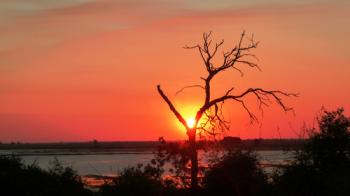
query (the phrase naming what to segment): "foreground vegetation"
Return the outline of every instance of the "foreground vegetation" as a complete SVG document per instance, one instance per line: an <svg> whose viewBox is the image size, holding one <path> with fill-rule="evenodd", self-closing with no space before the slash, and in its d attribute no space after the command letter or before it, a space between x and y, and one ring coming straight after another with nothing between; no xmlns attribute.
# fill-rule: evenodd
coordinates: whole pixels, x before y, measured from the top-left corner
<svg viewBox="0 0 350 196"><path fill-rule="evenodd" d="M0 195L7 196L17 195L22 196L67 196L87 196L92 195L91 191L84 188L84 185L75 171L68 167L63 167L57 160L53 162L49 170L44 170L40 168L34 163L31 165L25 165L20 158L13 156L0 156Z"/></svg>
<svg viewBox="0 0 350 196"><path fill-rule="evenodd" d="M20 158L13 156L0 156L0 177L1 195L54 196L69 196L92 195L101 196L124 195L130 196L143 195L167 196L178 195L235 195L244 196L267 195L288 195L292 196L335 195L341 196L350 195L350 119L343 114L343 108L332 112L324 111L318 120L318 128L307 129L310 136L302 149L295 152L295 158L293 162L283 168L276 169L272 174L266 174L259 163L259 159L253 151L228 150L221 151L221 155L212 158L209 165L205 167L200 167L200 186L197 190L189 189L189 172L188 168L190 161L188 154L188 149L173 144L169 146L162 140L163 146L153 161L145 166L140 165L124 169L114 181L101 187L98 191L92 191L85 187L80 178L71 168L60 165L57 161L53 163L50 169L46 170L40 169L36 164L28 165L23 164ZM172 167L168 171L172 174L171 178L165 176L165 163L171 163Z"/></svg>

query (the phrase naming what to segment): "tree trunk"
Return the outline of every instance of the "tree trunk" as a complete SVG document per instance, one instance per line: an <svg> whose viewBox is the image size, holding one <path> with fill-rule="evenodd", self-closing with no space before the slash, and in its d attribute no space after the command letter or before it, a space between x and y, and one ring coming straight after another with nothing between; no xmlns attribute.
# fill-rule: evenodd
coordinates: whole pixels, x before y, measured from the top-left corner
<svg viewBox="0 0 350 196"><path fill-rule="evenodd" d="M193 191L197 190L198 186L198 157L196 143L196 129L190 129L188 133L189 133L189 139L191 158L191 187L192 191Z"/></svg>

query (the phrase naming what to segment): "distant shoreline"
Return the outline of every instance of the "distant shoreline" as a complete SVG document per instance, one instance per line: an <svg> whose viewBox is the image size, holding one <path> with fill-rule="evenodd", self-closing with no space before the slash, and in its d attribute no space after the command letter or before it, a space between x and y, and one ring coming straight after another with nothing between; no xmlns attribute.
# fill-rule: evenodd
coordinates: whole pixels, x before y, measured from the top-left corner
<svg viewBox="0 0 350 196"><path fill-rule="evenodd" d="M14 143L10 144L6 143L0 144L0 150L49 150L47 151L38 151L45 155L57 155L50 150L62 150L64 155L91 154L91 153L98 154L120 154L151 153L157 150L157 149L160 144L158 141L134 141L122 142L118 141L114 142L104 142L93 141L89 142L45 143ZM228 145L231 147L239 149L264 150L287 150L298 149L305 143L304 139L248 139L230 144ZM29 154L38 154L36 153L26 153L30 156ZM25 153L22 154L25 156Z"/></svg>

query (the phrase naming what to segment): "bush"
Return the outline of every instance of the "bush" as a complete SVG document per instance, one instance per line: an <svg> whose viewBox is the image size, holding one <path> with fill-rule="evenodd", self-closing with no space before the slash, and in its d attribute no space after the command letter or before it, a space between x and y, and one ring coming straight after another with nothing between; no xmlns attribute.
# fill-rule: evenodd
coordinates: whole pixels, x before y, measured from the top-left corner
<svg viewBox="0 0 350 196"><path fill-rule="evenodd" d="M275 179L276 186L275 187L277 192L286 195L303 195L307 196L318 195L350 195L350 185L349 187L350 178L350 119L343 114L344 110L341 108L333 112L323 111L323 115L318 120L318 129L314 128L307 131L311 132L309 140L301 151L296 153L295 160L292 165L286 168L282 173L283 174Z"/></svg>
<svg viewBox="0 0 350 196"><path fill-rule="evenodd" d="M76 173L69 167L64 167L56 161L55 163L49 171L44 170L40 168L35 164L30 165L28 166L23 164L22 160L18 157L14 156L0 156L0 182L2 195L7 196L7 195L36 196L84 196L93 195L90 191L84 188L84 184L80 180Z"/></svg>
<svg viewBox="0 0 350 196"><path fill-rule="evenodd" d="M318 174L313 166L303 164L299 163L300 164L294 164L287 167L283 170L282 174L277 174L273 178L273 184L274 182L273 191L273 195L297 196L314 196L331 195L324 185Z"/></svg>
<svg viewBox="0 0 350 196"><path fill-rule="evenodd" d="M135 196L139 195L147 196L156 195L162 195L162 194L164 188L161 182L158 177L153 174L155 173L143 169L141 164L136 167L130 167L123 170L116 179L112 185L106 185L101 188L100 192L102 196L123 195Z"/></svg>
<svg viewBox="0 0 350 196"><path fill-rule="evenodd" d="M324 111L324 114L318 120L319 128L319 132L315 129L311 129L311 136L309 141L306 145L304 151L304 156L305 156L312 161L314 166L319 169L324 169L328 168L335 169L335 167L349 165L350 161L350 119L343 114L344 110L341 108L337 110L332 112Z"/></svg>
<svg viewBox="0 0 350 196"><path fill-rule="evenodd" d="M265 194L268 188L267 178L263 171L259 166L258 161L255 155L250 152L244 152L239 151L235 152L231 152L226 155L217 163L212 166L205 175L203 182L205 191L209 195L221 195L223 196L228 195L232 196L236 195L243 196L247 196L260 195Z"/></svg>

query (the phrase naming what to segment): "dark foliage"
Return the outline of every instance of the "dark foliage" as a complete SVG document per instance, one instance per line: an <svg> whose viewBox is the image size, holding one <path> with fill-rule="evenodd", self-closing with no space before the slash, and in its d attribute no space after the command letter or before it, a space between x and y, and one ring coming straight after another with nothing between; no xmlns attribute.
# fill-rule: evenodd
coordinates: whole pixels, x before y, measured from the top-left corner
<svg viewBox="0 0 350 196"><path fill-rule="evenodd" d="M235 152L230 152L226 155L217 163L212 166L206 174L204 178L204 189L207 195L220 195L224 196L228 195L233 196L237 195L242 196L265 195L268 188L267 178L263 171L259 166L258 161L256 156L250 152L245 152L237 151Z"/></svg>
<svg viewBox="0 0 350 196"><path fill-rule="evenodd" d="M302 150L296 153L296 158L295 162L284 170L281 175L275 178L275 188L277 193L285 195L303 195L307 196L318 195L337 195L341 196L350 195L350 128L350 119L343 114L344 110L341 108L333 112L323 111L323 115L318 120L318 130L314 128L309 130L310 134L310 138Z"/></svg>
<svg viewBox="0 0 350 196"><path fill-rule="evenodd" d="M101 196L115 196L119 195L136 196L142 195L143 196L160 196L185 195L185 190L177 189L173 181L169 180L162 179L161 176L162 172L157 168L147 164L144 168L141 164L136 167L130 167L123 170L113 184L107 184L102 187L99 192Z"/></svg>
<svg viewBox="0 0 350 196"><path fill-rule="evenodd" d="M156 178L150 173L141 169L141 167L131 167L123 170L115 181L113 185L107 185L101 188L102 195L128 195L132 196L141 195L147 196L154 195L161 195L163 187L160 181Z"/></svg>
<svg viewBox="0 0 350 196"><path fill-rule="evenodd" d="M35 164L27 166L22 163L21 159L15 156L0 156L0 183L1 195L8 196L16 195L27 196L88 196L93 194L89 190L85 189L83 184L75 172L70 167L64 167L56 161L52 166L48 172L40 168Z"/></svg>
<svg viewBox="0 0 350 196"><path fill-rule="evenodd" d="M273 189L273 195L299 196L312 196L333 195L328 193L331 191L325 189L324 183L322 181L313 166L302 164L304 163L297 163L299 164L294 164L285 168L282 172L282 174L274 174L277 175L273 177L274 184Z"/></svg>
<svg viewBox="0 0 350 196"><path fill-rule="evenodd" d="M339 167L343 168L345 165L349 165L350 161L350 119L343 115L344 110L341 108L337 110L332 112L324 111L324 115L318 119L319 125L319 132L312 128L310 141L306 144L304 152L304 156L308 158L313 162L313 166L319 169L325 169Z"/></svg>

